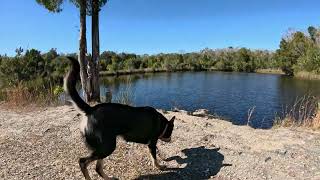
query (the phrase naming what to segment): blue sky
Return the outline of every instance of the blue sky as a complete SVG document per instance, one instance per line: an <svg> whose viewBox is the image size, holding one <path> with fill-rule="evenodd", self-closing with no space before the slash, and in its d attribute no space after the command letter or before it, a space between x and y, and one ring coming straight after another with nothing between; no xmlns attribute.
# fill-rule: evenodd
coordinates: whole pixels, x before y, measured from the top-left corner
<svg viewBox="0 0 320 180"><path fill-rule="evenodd" d="M141 54L147 53L152 54L162 52L183 52L198 51L204 48L223 48L231 46L238 47L246 47L254 49L266 49L273 50L278 48L280 39L289 28L293 28L297 30L305 30L309 25L320 26L320 0L314 0L160 0L110 0L108 4L103 7L100 13L100 37L101 51L108 50L119 52L131 52ZM17 47L38 49L44 52L56 47L59 52L77 52L79 31L79 10L66 0L62 7L63 11L57 14L50 13L34 0L11 0L2 2L0 8L0 54L14 55ZM91 27L90 18L88 18L88 47L89 53L91 45L90 31Z"/></svg>

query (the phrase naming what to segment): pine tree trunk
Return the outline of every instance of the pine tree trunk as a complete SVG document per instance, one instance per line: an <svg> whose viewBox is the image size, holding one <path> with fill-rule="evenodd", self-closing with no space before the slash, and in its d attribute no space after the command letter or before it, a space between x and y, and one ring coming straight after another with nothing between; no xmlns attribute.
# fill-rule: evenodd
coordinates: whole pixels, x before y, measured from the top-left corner
<svg viewBox="0 0 320 180"><path fill-rule="evenodd" d="M84 91L84 97L87 102L88 100L89 95L88 92L89 92L87 80L88 80L87 71L86 53L87 49L86 44L86 9L87 7L86 0L80 0L79 4L80 6L80 30L79 49L79 54L78 58L80 66L80 75L82 87Z"/></svg>
<svg viewBox="0 0 320 180"><path fill-rule="evenodd" d="M99 54L100 56L99 44L99 0L92 0L92 57L90 65L92 65L91 72L92 77L91 82L92 93L91 100L93 101L100 102L100 95L99 76Z"/></svg>
<svg viewBox="0 0 320 180"><path fill-rule="evenodd" d="M91 60L90 58L86 59L87 46L86 45L87 41L86 40L86 16L87 4L86 0L80 0L80 42L79 55L80 71L80 75L83 91L84 89L84 97L85 101L89 102L100 102L100 98L99 77L98 63L99 53L99 36L98 21L99 4L97 1L93 0L96 5L93 6L92 7L93 13L92 17L93 19L92 26L92 37L96 37L92 39L92 43L98 45L93 46L92 49L93 55ZM96 10L96 6L98 6ZM97 38L96 35L94 35L97 34Z"/></svg>

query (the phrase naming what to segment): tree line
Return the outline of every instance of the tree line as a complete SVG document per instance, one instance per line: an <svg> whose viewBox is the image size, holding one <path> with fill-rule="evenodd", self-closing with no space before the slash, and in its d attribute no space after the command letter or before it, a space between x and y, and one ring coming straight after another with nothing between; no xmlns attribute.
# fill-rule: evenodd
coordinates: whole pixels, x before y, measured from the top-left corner
<svg viewBox="0 0 320 180"><path fill-rule="evenodd" d="M110 51L103 51L100 56L99 67L100 71L107 71L114 72L124 70L149 69L162 69L165 71L175 71L192 70L196 71L205 70L236 71L241 72L253 72L259 68L277 68L277 62L274 58L274 52L257 50L253 51L245 48L230 48L217 50L207 49L201 50L200 52L184 53L162 53L154 55L139 55L131 53L118 53ZM24 53L22 48L17 48L15 57L9 57L5 55L0 56L0 78L8 85L15 85L20 82L33 80L37 78L54 81L54 83L61 83L64 75L68 66L67 61L62 57L67 55L77 57L76 53L70 54L59 54L56 49L52 49L48 52L42 54L39 50L33 49L28 50ZM90 59L92 55L88 55L87 58Z"/></svg>
<svg viewBox="0 0 320 180"><path fill-rule="evenodd" d="M256 69L261 68L272 68L276 67L273 57L274 52L258 50L252 50L245 48L236 48L228 47L230 48L215 50L206 48L199 52L183 53L162 53L154 55L141 55L126 53L117 53L110 51L103 52L100 57L100 71L111 71L128 70L143 69L147 68L152 69L162 69L166 71L195 70L216 70L227 71L250 72L255 72Z"/></svg>

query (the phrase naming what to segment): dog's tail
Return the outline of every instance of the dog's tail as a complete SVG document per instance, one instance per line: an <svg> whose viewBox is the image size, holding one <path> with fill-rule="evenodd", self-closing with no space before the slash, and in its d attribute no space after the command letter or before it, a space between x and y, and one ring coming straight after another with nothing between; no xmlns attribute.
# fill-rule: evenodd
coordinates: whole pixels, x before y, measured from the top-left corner
<svg viewBox="0 0 320 180"><path fill-rule="evenodd" d="M64 87L65 91L69 94L72 100L74 105L80 110L87 114L89 114L91 111L92 107L85 102L79 95L76 89L76 83L78 76L79 78L80 67L79 63L75 58L71 57L67 57L67 58L71 63L71 67L69 71L64 80Z"/></svg>

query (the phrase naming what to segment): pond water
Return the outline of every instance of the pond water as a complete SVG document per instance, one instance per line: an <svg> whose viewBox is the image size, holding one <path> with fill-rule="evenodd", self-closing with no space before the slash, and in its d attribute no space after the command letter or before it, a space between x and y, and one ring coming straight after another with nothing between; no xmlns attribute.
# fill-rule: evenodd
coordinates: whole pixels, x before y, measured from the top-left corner
<svg viewBox="0 0 320 180"><path fill-rule="evenodd" d="M208 109L211 114L215 114L229 120L235 124L242 125L247 124L248 114L249 109L255 107L250 121L250 125L256 128L271 128L275 116L283 114L285 107L290 105L295 101L297 97L301 97L307 94L316 96L320 95L320 81L314 80L304 80L279 75L246 73L209 72L178 72L174 73L163 73L147 74L131 75L115 77L101 77L101 94L104 95L106 91L111 91L114 97L119 97L119 93L130 92L126 94L135 106L150 106L161 109L170 110L175 107L189 111L193 111L200 108Z"/></svg>

